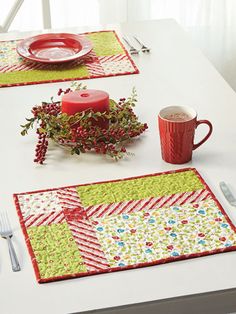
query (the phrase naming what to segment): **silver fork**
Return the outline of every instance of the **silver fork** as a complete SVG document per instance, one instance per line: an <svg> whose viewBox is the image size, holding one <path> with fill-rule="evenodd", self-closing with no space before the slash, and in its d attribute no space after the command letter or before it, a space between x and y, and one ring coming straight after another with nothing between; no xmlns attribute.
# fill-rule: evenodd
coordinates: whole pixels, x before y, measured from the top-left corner
<svg viewBox="0 0 236 314"><path fill-rule="evenodd" d="M10 258L11 260L12 269L14 272L22 270L20 268L20 267L15 251L12 243L11 238L13 235L13 234L8 217L7 213L6 212L2 212L1 214L0 212L0 233L1 237L7 240Z"/></svg>
<svg viewBox="0 0 236 314"><path fill-rule="evenodd" d="M135 36L132 37L138 42L141 47L141 51L145 53L146 52L150 52L151 49L144 45L140 40L141 39L139 39Z"/></svg>
<svg viewBox="0 0 236 314"><path fill-rule="evenodd" d="M129 51L131 55L135 55L139 54L139 50L138 50L130 44L130 42L126 39L128 38L123 37L123 39L129 47L130 48Z"/></svg>

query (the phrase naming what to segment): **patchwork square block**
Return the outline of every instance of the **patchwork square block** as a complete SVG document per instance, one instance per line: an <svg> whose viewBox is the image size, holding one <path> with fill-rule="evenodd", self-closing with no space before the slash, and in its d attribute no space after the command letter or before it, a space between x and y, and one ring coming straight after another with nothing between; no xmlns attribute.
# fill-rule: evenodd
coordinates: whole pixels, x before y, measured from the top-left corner
<svg viewBox="0 0 236 314"><path fill-rule="evenodd" d="M37 193L32 193L21 195L19 195L19 204L21 208L21 211L24 217L28 217L30 215L44 214L53 212L57 212L62 210L62 207L59 201L59 199L58 195L56 191L47 191L43 192Z"/></svg>
<svg viewBox="0 0 236 314"><path fill-rule="evenodd" d="M106 75L115 75L119 73L124 73L129 72L133 70L133 65L131 64L128 56L123 54L119 54L117 55L105 57L99 57L98 59L101 67Z"/></svg>
<svg viewBox="0 0 236 314"><path fill-rule="evenodd" d="M142 263L154 262L157 260L166 259L173 257L194 254L198 254L209 249L222 249L236 245L236 235L225 218L219 210L214 200L210 198L199 203L179 205L150 210L147 212L142 210L134 213L115 215L93 220L97 222L96 229L97 238L111 267L120 267Z"/></svg>
<svg viewBox="0 0 236 314"><path fill-rule="evenodd" d="M51 278L55 276L59 277L64 275L71 274L71 275L83 272L86 272L86 267L72 235L66 223L62 223L49 226L45 226L31 227L26 230L29 236L33 252L34 255L37 261L37 268L42 278Z"/></svg>
<svg viewBox="0 0 236 314"><path fill-rule="evenodd" d="M196 169L188 168L162 173L152 174L139 177L46 190L27 193L20 193L14 195L17 210L37 279L40 283L101 273L154 265L195 257L236 250L236 229L226 213L214 195Z"/></svg>

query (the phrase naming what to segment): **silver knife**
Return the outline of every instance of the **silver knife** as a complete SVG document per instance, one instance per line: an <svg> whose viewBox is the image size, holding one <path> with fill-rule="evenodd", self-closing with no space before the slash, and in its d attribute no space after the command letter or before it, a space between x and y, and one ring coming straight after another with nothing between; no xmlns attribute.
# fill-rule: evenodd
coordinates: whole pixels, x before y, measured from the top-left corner
<svg viewBox="0 0 236 314"><path fill-rule="evenodd" d="M231 205L236 207L236 200L234 196L230 190L229 189L225 182L220 182L220 185L219 183L222 192L223 192L224 195L227 200L230 204Z"/></svg>

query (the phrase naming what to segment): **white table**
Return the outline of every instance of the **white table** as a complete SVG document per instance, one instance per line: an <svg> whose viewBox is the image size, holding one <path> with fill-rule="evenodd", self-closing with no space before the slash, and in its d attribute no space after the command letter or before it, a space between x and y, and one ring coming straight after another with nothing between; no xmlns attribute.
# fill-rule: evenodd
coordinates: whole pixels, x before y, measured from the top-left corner
<svg viewBox="0 0 236 314"><path fill-rule="evenodd" d="M235 160L236 150L235 140L236 136L236 95L214 68L197 48L193 46L185 33L173 20L161 20L114 27L119 32L139 35L152 49L150 54L133 57L140 71L140 75L132 75L90 80L85 81L88 87L107 90L112 98L129 95L133 85L137 89L139 101L136 110L141 120L148 123L149 130L130 150L135 153L135 157L127 158L117 163L98 156L83 155L78 157L67 155L62 150L56 150L49 155L45 166L36 166L33 161L35 138L33 132L27 137L21 137L19 126L29 114L30 108L56 94L59 87L66 88L70 86L70 82L4 88L0 89L1 144L0 167L1 180L0 195L0 209L8 209L14 229L14 242L23 270L15 274L11 270L6 243L0 238L0 314L11 314L20 313L24 314L53 313L62 314L137 303L228 289L236 287L236 253L226 253L144 268L45 284L37 283L13 202L12 193L19 192L134 176L192 166L197 168L204 177L235 223L236 211L227 204L219 189L218 182L224 180L236 187L236 164ZM213 123L214 131L211 139L195 152L191 163L179 166L168 164L161 160L159 138L157 130L157 114L161 108L171 104L182 104L192 106L199 112L199 118L209 119ZM13 37L9 34L0 36L3 39ZM199 137L207 130L198 131Z"/></svg>

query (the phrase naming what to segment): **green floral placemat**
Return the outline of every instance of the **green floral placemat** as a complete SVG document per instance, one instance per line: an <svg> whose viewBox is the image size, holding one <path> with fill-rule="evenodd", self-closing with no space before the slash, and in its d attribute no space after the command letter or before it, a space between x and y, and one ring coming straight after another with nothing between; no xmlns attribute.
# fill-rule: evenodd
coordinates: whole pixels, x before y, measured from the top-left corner
<svg viewBox="0 0 236 314"><path fill-rule="evenodd" d="M14 196L19 217L38 282L46 282L95 274L153 265L217 253L236 250L236 229L219 203L196 169L189 168L180 170L106 182L82 185L16 194Z"/></svg>
<svg viewBox="0 0 236 314"><path fill-rule="evenodd" d="M139 72L136 66L119 39L115 31L101 31L81 34L91 41L93 48L91 52L87 56L68 63L56 64L46 64L33 62L25 59L17 54L16 47L19 40L5 41L0 41L0 87L34 84L52 82L66 81L95 78L129 74L134 74Z"/></svg>

